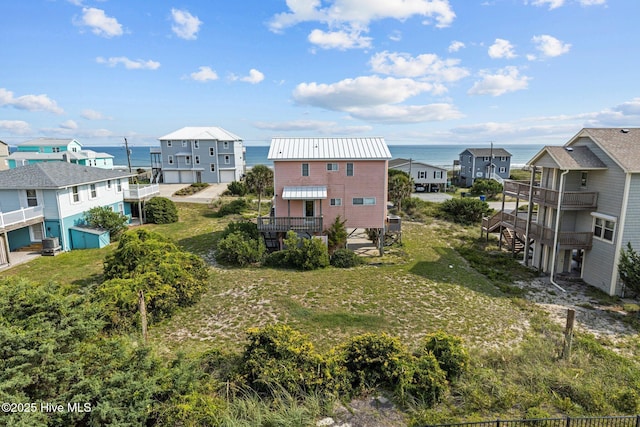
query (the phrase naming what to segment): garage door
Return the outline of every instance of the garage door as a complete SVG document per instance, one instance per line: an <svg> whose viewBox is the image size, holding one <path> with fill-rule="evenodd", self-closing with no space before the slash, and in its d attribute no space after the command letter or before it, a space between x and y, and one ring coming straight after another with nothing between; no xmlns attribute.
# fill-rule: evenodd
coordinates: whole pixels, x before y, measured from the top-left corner
<svg viewBox="0 0 640 427"><path fill-rule="evenodd" d="M194 181L193 176L193 172L191 171L180 171L180 183L193 183Z"/></svg>
<svg viewBox="0 0 640 427"><path fill-rule="evenodd" d="M164 171L163 173L164 183L171 184L180 183L179 176L179 172L177 171Z"/></svg>
<svg viewBox="0 0 640 427"><path fill-rule="evenodd" d="M225 171L220 171L220 178L222 183L227 183L231 182L235 180L235 171L233 170L223 170Z"/></svg>

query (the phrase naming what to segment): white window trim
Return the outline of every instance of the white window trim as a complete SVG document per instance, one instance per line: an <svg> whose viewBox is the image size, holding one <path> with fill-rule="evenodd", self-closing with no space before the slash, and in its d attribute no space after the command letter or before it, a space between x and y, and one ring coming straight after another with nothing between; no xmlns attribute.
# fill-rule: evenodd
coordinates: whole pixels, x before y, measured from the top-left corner
<svg viewBox="0 0 640 427"><path fill-rule="evenodd" d="M499 173L506 173L506 167L500 167L499 169Z"/></svg>
<svg viewBox="0 0 640 427"><path fill-rule="evenodd" d="M231 163L230 160L231 156L229 155L225 155L224 158L224 162L225 164L229 164Z"/></svg>
<svg viewBox="0 0 640 427"><path fill-rule="evenodd" d="M194 140L193 143L193 148L195 149L199 149L199 142L198 140Z"/></svg>
<svg viewBox="0 0 640 427"><path fill-rule="evenodd" d="M223 147L224 149L228 149L229 147L229 143L228 141L224 141L223 143Z"/></svg>
<svg viewBox="0 0 640 427"><path fill-rule="evenodd" d="M214 163L210 163L210 172L215 172L215 165Z"/></svg>
<svg viewBox="0 0 640 427"><path fill-rule="evenodd" d="M122 191L122 184L121 179L117 179L116 182L116 187L117 193L121 193Z"/></svg>
<svg viewBox="0 0 640 427"><path fill-rule="evenodd" d="M614 216L596 212L592 212L591 215L593 218L592 228L593 234L593 238L597 240L611 244L614 244L616 236L618 218ZM613 222L614 225L612 230L612 238L613 239L609 240L603 237L604 236L605 226L607 221L609 222ZM595 232L596 219L600 219L604 222L602 226L602 236L598 236Z"/></svg>
<svg viewBox="0 0 640 427"><path fill-rule="evenodd" d="M209 155L211 156L215 156L215 148L213 147L209 147Z"/></svg>
<svg viewBox="0 0 640 427"><path fill-rule="evenodd" d="M167 145L167 147L172 147L172 141L166 141Z"/></svg>
<svg viewBox="0 0 640 427"><path fill-rule="evenodd" d="M27 189L24 194L25 196L25 206L30 207L39 206L40 204L39 198L38 195L38 190L32 189ZM34 191L35 195L35 199L36 203L34 206L29 206L29 201L30 197L28 195L27 191Z"/></svg>
<svg viewBox="0 0 640 427"><path fill-rule="evenodd" d="M200 157L201 156L197 155L195 156L194 157L194 163L199 165L200 163Z"/></svg>
<svg viewBox="0 0 640 427"><path fill-rule="evenodd" d="M342 206L342 199L340 198L334 198L330 199L330 206Z"/></svg>
<svg viewBox="0 0 640 427"><path fill-rule="evenodd" d="M71 186L70 189L70 195L71 203L73 204L77 204L81 203L82 200L81 195L80 186ZM77 192L74 192L74 188L77 189ZM78 200L74 200L76 195Z"/></svg>
<svg viewBox="0 0 640 427"><path fill-rule="evenodd" d="M97 185L95 184L89 184L89 197L90 199L94 199L98 198L98 194ZM95 195L92 194L95 192Z"/></svg>
<svg viewBox="0 0 640 427"><path fill-rule="evenodd" d="M191 164L191 160L190 156L185 156L185 163L186 165L190 165Z"/></svg>
<svg viewBox="0 0 640 427"><path fill-rule="evenodd" d="M182 140L182 147L185 148L187 147L188 143L188 141L186 140Z"/></svg>
<svg viewBox="0 0 640 427"><path fill-rule="evenodd" d="M174 156L172 155L168 155L167 162L167 163L171 165L174 164Z"/></svg>

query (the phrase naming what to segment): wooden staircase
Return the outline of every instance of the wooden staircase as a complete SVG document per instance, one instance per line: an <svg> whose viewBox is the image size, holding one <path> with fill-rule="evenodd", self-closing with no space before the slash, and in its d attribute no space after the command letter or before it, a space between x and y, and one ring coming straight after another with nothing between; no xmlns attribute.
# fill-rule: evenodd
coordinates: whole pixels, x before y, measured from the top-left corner
<svg viewBox="0 0 640 427"><path fill-rule="evenodd" d="M274 252L280 250L280 245L277 232L263 232L262 235L268 252Z"/></svg>
<svg viewBox="0 0 640 427"><path fill-rule="evenodd" d="M501 238L504 239L507 248L515 253L521 253L525 248L526 242L523 235L522 236L514 230L506 228L503 228L502 231ZM529 244L533 243L532 239Z"/></svg>

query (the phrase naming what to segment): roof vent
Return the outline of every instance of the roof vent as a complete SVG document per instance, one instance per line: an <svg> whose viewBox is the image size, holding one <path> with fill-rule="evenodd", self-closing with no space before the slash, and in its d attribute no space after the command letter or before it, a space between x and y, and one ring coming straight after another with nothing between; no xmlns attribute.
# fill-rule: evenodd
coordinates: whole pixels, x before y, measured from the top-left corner
<svg viewBox="0 0 640 427"><path fill-rule="evenodd" d="M565 147L565 150L569 152L572 152L573 150L573 148L571 147Z"/></svg>
<svg viewBox="0 0 640 427"><path fill-rule="evenodd" d="M625 133L629 133L629 129L628 128L625 128L621 129L621 132L627 134Z"/></svg>

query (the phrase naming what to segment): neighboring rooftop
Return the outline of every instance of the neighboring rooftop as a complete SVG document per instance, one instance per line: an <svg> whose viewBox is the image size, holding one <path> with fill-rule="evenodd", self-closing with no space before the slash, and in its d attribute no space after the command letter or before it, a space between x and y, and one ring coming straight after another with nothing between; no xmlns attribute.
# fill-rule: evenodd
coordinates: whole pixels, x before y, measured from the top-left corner
<svg viewBox="0 0 640 427"><path fill-rule="evenodd" d="M471 153L474 157L492 157L490 156L499 157L512 157L511 153L502 148L466 148L461 154L467 151Z"/></svg>
<svg viewBox="0 0 640 427"><path fill-rule="evenodd" d="M32 140L21 143L19 146L58 146L67 145L72 142L75 142L82 146L78 141L74 139L52 138L38 138Z"/></svg>
<svg viewBox="0 0 640 427"><path fill-rule="evenodd" d="M238 136L219 127L185 127L183 128L168 134L159 138L159 140L207 140L230 141L240 141L243 139Z"/></svg>
<svg viewBox="0 0 640 427"><path fill-rule="evenodd" d="M410 159L398 158L389 161L389 165L388 163L389 168L394 168L402 166L411 163L411 165L420 165L430 167L436 169L442 170L446 170L446 168L441 168L443 167L436 166L423 162Z"/></svg>
<svg viewBox="0 0 640 427"><path fill-rule="evenodd" d="M131 173L121 171L104 169L79 165L65 162L42 162L12 169L0 171L0 189L57 189L77 185L88 184L112 179L125 178L135 175Z"/></svg>
<svg viewBox="0 0 640 427"><path fill-rule="evenodd" d="M566 170L583 170L606 169L607 167L588 147L584 146L571 147L551 146L546 146L527 163L530 164L536 164L534 163L547 153L557 165L559 169Z"/></svg>
<svg viewBox="0 0 640 427"><path fill-rule="evenodd" d="M391 160L391 154L384 139L380 137L357 137L353 138L272 138L268 156L268 160Z"/></svg>
<svg viewBox="0 0 640 427"><path fill-rule="evenodd" d="M96 152L92 150L79 150L81 151L74 152L68 151L52 153L33 152L25 151L17 151L10 154L8 159L21 160L34 160L38 159L45 160L55 160L62 161L65 156L70 160L105 158L113 158L114 156L110 154L101 152Z"/></svg>
<svg viewBox="0 0 640 427"><path fill-rule="evenodd" d="M640 173L640 128L584 128L569 141L565 146L573 146L582 137L589 137L624 170L629 173Z"/></svg>

